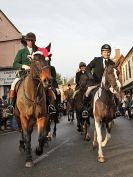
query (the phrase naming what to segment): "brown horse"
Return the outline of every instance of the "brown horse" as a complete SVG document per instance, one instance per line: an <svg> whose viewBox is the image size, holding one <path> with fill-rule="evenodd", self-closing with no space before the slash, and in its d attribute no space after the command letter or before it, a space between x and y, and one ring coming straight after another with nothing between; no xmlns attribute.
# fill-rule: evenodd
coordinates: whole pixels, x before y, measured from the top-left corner
<svg viewBox="0 0 133 177"><path fill-rule="evenodd" d="M86 141L90 141L90 116L88 115L87 117L83 117L82 114L82 113L84 109L84 98L85 94L88 84L88 79L87 75L82 75L80 79L79 89L75 96L74 102L74 106L76 113L77 123L78 131L82 132L84 129L84 140Z"/></svg>
<svg viewBox="0 0 133 177"><path fill-rule="evenodd" d="M102 147L104 147L111 136L110 133L111 133L112 121L116 117L115 113L116 115L117 104L115 94L119 93L120 91L121 84L120 83L117 76L117 72L115 68L112 66L110 65L106 67L103 75L100 87L98 89L94 95L93 106L93 114L95 122L95 129L94 134L93 147L95 147L97 142L98 142L98 161L100 162L104 162L105 160L102 149ZM105 122L106 126L106 135L104 140L103 142L102 137L101 126L102 122Z"/></svg>
<svg viewBox="0 0 133 177"><path fill-rule="evenodd" d="M52 79L49 65L49 61L45 60L45 57L38 52L34 54L33 59L31 59L31 68L29 73L22 81L18 88L17 93L16 103L14 113L17 119L19 127L21 128L21 138L19 147L20 151L24 150L26 153L26 162L25 167L30 167L34 165L33 163L31 151L31 134L33 130L34 125L37 123L38 133L38 138L39 144L37 148L36 149L36 154L40 156L43 152L43 147L45 142L47 141L46 136L46 127L48 119L47 113L46 96L45 91L49 85L49 81Z"/></svg>

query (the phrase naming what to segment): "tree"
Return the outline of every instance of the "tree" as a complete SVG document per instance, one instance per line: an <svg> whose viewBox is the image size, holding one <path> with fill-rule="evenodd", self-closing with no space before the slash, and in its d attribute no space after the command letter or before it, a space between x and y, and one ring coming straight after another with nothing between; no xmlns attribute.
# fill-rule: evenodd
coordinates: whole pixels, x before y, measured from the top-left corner
<svg viewBox="0 0 133 177"><path fill-rule="evenodd" d="M57 83L60 85L63 84L62 77L61 79L61 74L57 73L56 76Z"/></svg>

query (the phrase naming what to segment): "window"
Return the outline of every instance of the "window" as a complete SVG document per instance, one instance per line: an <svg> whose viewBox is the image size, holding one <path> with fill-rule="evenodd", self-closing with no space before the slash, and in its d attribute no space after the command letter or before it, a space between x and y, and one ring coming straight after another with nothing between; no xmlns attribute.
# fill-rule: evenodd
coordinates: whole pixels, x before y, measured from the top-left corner
<svg viewBox="0 0 133 177"><path fill-rule="evenodd" d="M126 67L126 80L128 80L128 76L127 67L127 63L125 67Z"/></svg>
<svg viewBox="0 0 133 177"><path fill-rule="evenodd" d="M125 71L123 67L123 80L125 83Z"/></svg>
<svg viewBox="0 0 133 177"><path fill-rule="evenodd" d="M128 62L129 74L129 78L131 78L131 71L130 60Z"/></svg>

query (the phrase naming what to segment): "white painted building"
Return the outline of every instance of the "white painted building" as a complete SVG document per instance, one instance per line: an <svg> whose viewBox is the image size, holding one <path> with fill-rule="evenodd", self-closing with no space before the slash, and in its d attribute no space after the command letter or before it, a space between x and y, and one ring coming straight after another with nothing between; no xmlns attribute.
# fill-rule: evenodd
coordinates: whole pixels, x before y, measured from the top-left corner
<svg viewBox="0 0 133 177"><path fill-rule="evenodd" d="M123 90L124 92L133 94L133 47L132 47L125 57L125 58L123 62L121 67L122 71L122 82Z"/></svg>

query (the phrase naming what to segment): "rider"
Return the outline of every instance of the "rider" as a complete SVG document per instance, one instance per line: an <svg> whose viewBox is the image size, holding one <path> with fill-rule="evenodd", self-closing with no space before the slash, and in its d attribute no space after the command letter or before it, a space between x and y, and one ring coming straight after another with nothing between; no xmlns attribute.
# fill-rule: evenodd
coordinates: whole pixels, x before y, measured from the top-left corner
<svg viewBox="0 0 133 177"><path fill-rule="evenodd" d="M75 91L73 95L73 100L75 97L75 96L79 91L79 89L80 79L82 75L87 75L86 70L86 63L82 62L80 62L79 65L79 70L76 74L76 78L75 81L76 79L76 84Z"/></svg>
<svg viewBox="0 0 133 177"><path fill-rule="evenodd" d="M13 114L13 111L16 97L15 96L15 86L18 81L22 78L25 77L26 71L27 73L30 69L31 62L30 61L30 60L28 56L32 55L32 53L38 51L39 48L37 47L35 43L36 41L36 35L34 33L30 32L26 34L25 40L23 44L24 44L24 48L19 50L14 60L13 64L13 68L19 70L20 70L16 77L11 86L11 88L9 92L9 105L8 107L11 114Z"/></svg>
<svg viewBox="0 0 133 177"><path fill-rule="evenodd" d="M11 113L13 114L13 105L14 107L16 97L15 96L15 91L14 91L16 83L25 75L25 71L29 70L30 68L30 61L28 57L28 55L31 55L32 53L37 51L38 49L38 48L35 44L36 39L36 35L34 33L30 32L28 33L27 34L25 40L26 40L24 44L26 44L23 46L25 46L24 48L19 50L14 60L13 64L13 68L19 70L20 70L16 77L11 86L11 88L9 92L9 107L8 107Z"/></svg>
<svg viewBox="0 0 133 177"><path fill-rule="evenodd" d="M71 88L71 84L68 84L68 87L66 91L66 99L67 101L71 99L73 95L73 89Z"/></svg>
<svg viewBox="0 0 133 177"><path fill-rule="evenodd" d="M96 57L87 65L86 70L86 71L88 75L89 79L93 80L92 85L88 87L88 88L85 94L84 103L84 108L86 108L86 106L88 103L88 98L90 94L90 92L100 84L102 79L103 74L105 67L105 66L110 65L114 65L114 62L110 59L111 51L111 46L107 44L104 44L101 48L101 57ZM88 114L87 110L85 109L82 114L85 115L83 114Z"/></svg>

